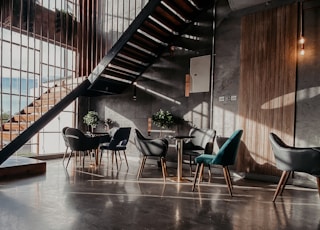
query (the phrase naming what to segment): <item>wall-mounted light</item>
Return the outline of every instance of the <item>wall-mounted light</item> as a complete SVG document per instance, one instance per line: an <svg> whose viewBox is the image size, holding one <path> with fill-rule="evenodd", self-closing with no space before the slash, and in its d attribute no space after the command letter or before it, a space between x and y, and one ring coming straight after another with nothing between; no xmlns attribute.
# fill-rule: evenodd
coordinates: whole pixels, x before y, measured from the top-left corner
<svg viewBox="0 0 320 230"><path fill-rule="evenodd" d="M299 54L303 56L305 53L304 44L305 46L305 38L303 36L303 2L304 1L300 0L299 18L300 24L300 34L298 42L299 48Z"/></svg>

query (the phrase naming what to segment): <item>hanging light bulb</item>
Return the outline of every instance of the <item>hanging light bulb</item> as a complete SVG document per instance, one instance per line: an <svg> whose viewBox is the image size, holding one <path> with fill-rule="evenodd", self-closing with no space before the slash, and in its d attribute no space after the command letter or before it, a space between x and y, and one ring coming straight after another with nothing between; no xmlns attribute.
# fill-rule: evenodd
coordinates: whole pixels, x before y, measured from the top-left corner
<svg viewBox="0 0 320 230"><path fill-rule="evenodd" d="M300 36L300 38L298 42L299 42L300 50L300 52L299 50L300 55L304 55L305 53L304 47L305 41L304 37L302 36Z"/></svg>
<svg viewBox="0 0 320 230"><path fill-rule="evenodd" d="M305 38L303 36L303 5L302 0L300 2L300 12L299 10L300 14L299 16L300 18L300 37L298 41L299 47L299 52L301 56L302 54L302 57L305 53L304 45L305 43Z"/></svg>

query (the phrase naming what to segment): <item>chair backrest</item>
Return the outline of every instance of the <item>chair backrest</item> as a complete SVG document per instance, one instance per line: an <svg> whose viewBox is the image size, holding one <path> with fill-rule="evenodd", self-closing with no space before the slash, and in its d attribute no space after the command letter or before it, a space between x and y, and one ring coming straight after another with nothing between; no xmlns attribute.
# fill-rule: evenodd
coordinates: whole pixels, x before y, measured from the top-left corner
<svg viewBox="0 0 320 230"><path fill-rule="evenodd" d="M212 129L205 129L191 128L189 134L190 136L194 136L195 137L191 139L191 141L195 148L196 147L200 147L205 150L206 155L207 154L211 154L213 150L213 146L212 148L216 135L216 131ZM208 143L212 143L212 147L210 144L208 146Z"/></svg>
<svg viewBox="0 0 320 230"><path fill-rule="evenodd" d="M160 138L152 139L144 137L139 130L135 129L135 143L137 148L143 155L148 156L163 156L163 157L167 154L168 146L168 140L163 138Z"/></svg>
<svg viewBox="0 0 320 230"><path fill-rule="evenodd" d="M66 137L66 130L70 127L64 127L62 130L62 134L65 144L66 147L70 147L70 143L69 145L67 138Z"/></svg>
<svg viewBox="0 0 320 230"><path fill-rule="evenodd" d="M99 143L99 137L87 137L81 130L74 128L68 128L65 135L67 139L70 146L71 150L76 151L84 151L94 149L98 147Z"/></svg>
<svg viewBox="0 0 320 230"><path fill-rule="evenodd" d="M236 158L239 147L241 141L241 137L243 132L243 130L236 130L224 143L220 148L217 154L214 164L217 164L225 166L232 165L235 163Z"/></svg>
<svg viewBox="0 0 320 230"><path fill-rule="evenodd" d="M138 129L135 129L135 133L137 138L140 140L149 140L152 138L148 138L143 135Z"/></svg>
<svg viewBox="0 0 320 230"><path fill-rule="evenodd" d="M273 152L275 157L276 167L281 170L286 171L292 171L305 172L314 175L320 176L320 148L305 148L295 147L289 146L282 141L280 137L273 133L269 133L269 138Z"/></svg>
<svg viewBox="0 0 320 230"><path fill-rule="evenodd" d="M110 150L114 150L118 147L117 146L121 145L122 147L127 145L127 144L129 140L131 129L131 127L121 127L117 129L117 130L112 137L110 141L108 149L109 148Z"/></svg>

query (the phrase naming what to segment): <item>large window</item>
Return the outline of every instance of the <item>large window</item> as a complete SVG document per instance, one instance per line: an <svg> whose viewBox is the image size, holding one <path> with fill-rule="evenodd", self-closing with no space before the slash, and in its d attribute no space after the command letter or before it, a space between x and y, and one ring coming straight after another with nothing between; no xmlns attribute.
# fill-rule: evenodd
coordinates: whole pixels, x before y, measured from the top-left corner
<svg viewBox="0 0 320 230"><path fill-rule="evenodd" d="M68 6L67 9L72 9L73 14L76 6L70 1L65 2L61 0L53 1L13 0L1 4L0 33L0 69L1 81L0 85L1 91L0 95L1 127L0 146L3 147L25 130L39 117L46 112L64 96L67 91L71 91L76 83L81 80L76 79L77 63L77 48L75 43L73 43L74 30L69 30L70 35L60 30L56 30L57 22L56 12L48 9L42 6L50 4L57 10L65 10L64 6ZM31 155L58 153L64 150L63 143L56 145L61 142L61 129L65 126L73 126L74 106L71 105L63 112L38 133L25 145L18 151L18 154ZM64 23L63 19L58 19L61 20L60 27L65 28L61 23ZM53 138L55 144L51 145Z"/></svg>
<svg viewBox="0 0 320 230"><path fill-rule="evenodd" d="M2 148L24 131L37 119L47 112L50 108L87 77L107 52L117 41L148 1L144 0L99 0L95 1L81 0L11 0L9 1L0 1L0 74L1 78L0 89L1 130L0 141L0 148ZM35 155L41 154L62 153L65 148L61 132L63 126L77 126L77 106L73 103L38 133L18 152L22 154Z"/></svg>

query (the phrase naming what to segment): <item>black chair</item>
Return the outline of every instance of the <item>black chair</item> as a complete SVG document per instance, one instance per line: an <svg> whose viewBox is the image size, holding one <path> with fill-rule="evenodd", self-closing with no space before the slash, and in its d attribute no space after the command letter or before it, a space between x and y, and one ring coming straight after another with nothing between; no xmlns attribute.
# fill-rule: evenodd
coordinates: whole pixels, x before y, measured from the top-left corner
<svg viewBox="0 0 320 230"><path fill-rule="evenodd" d="M66 148L63 158L63 164L65 159L65 158L68 150L70 146L67 139L65 135L66 135L66 130L70 127L64 127L62 130L62 134L65 144Z"/></svg>
<svg viewBox="0 0 320 230"><path fill-rule="evenodd" d="M184 142L183 149L183 155L189 156L188 157L187 163L189 164L190 172L190 176L192 176L192 165L195 165L194 160L194 158L202 154L212 154L213 152L213 145L216 135L216 131L212 129L205 129L191 128L189 132L189 136L193 136L195 138L191 138L188 142ZM210 167L209 169L209 175L210 173Z"/></svg>
<svg viewBox="0 0 320 230"><path fill-rule="evenodd" d="M99 138L98 136L94 137L90 137L85 135L81 130L74 128L67 128L65 132L65 136L71 150L66 167L67 168L71 157L73 152L83 152L83 166L84 168L85 156L86 154L90 154L89 150L90 151L95 150L98 148L99 144Z"/></svg>
<svg viewBox="0 0 320 230"><path fill-rule="evenodd" d="M119 127L111 138L110 142L101 144L99 148L101 153L100 160L101 161L103 155L103 151L106 150L111 150L112 152L112 166L115 158L117 167L118 169L117 153L118 153L120 157L120 151L123 151L123 155L124 155L127 167L129 167L125 151L126 149L127 144L129 140L131 129L131 127Z"/></svg>
<svg viewBox="0 0 320 230"><path fill-rule="evenodd" d="M276 190L274 194L273 201L274 202L279 194L281 195L284 190L286 184L290 175L293 171L302 172L310 174L317 178L318 191L320 196L320 147L313 148L309 147L305 148L288 146L274 133L270 133L269 137L272 149L275 157L276 167L283 171Z"/></svg>
<svg viewBox="0 0 320 230"><path fill-rule="evenodd" d="M147 157L159 157L160 159L163 177L164 181L165 181L167 173L166 170L166 156L168 149L168 140L164 138L162 138L150 139L143 136L139 130L135 129L135 142L136 146L139 151L143 156L138 172L137 177L137 181L141 177L145 164Z"/></svg>

